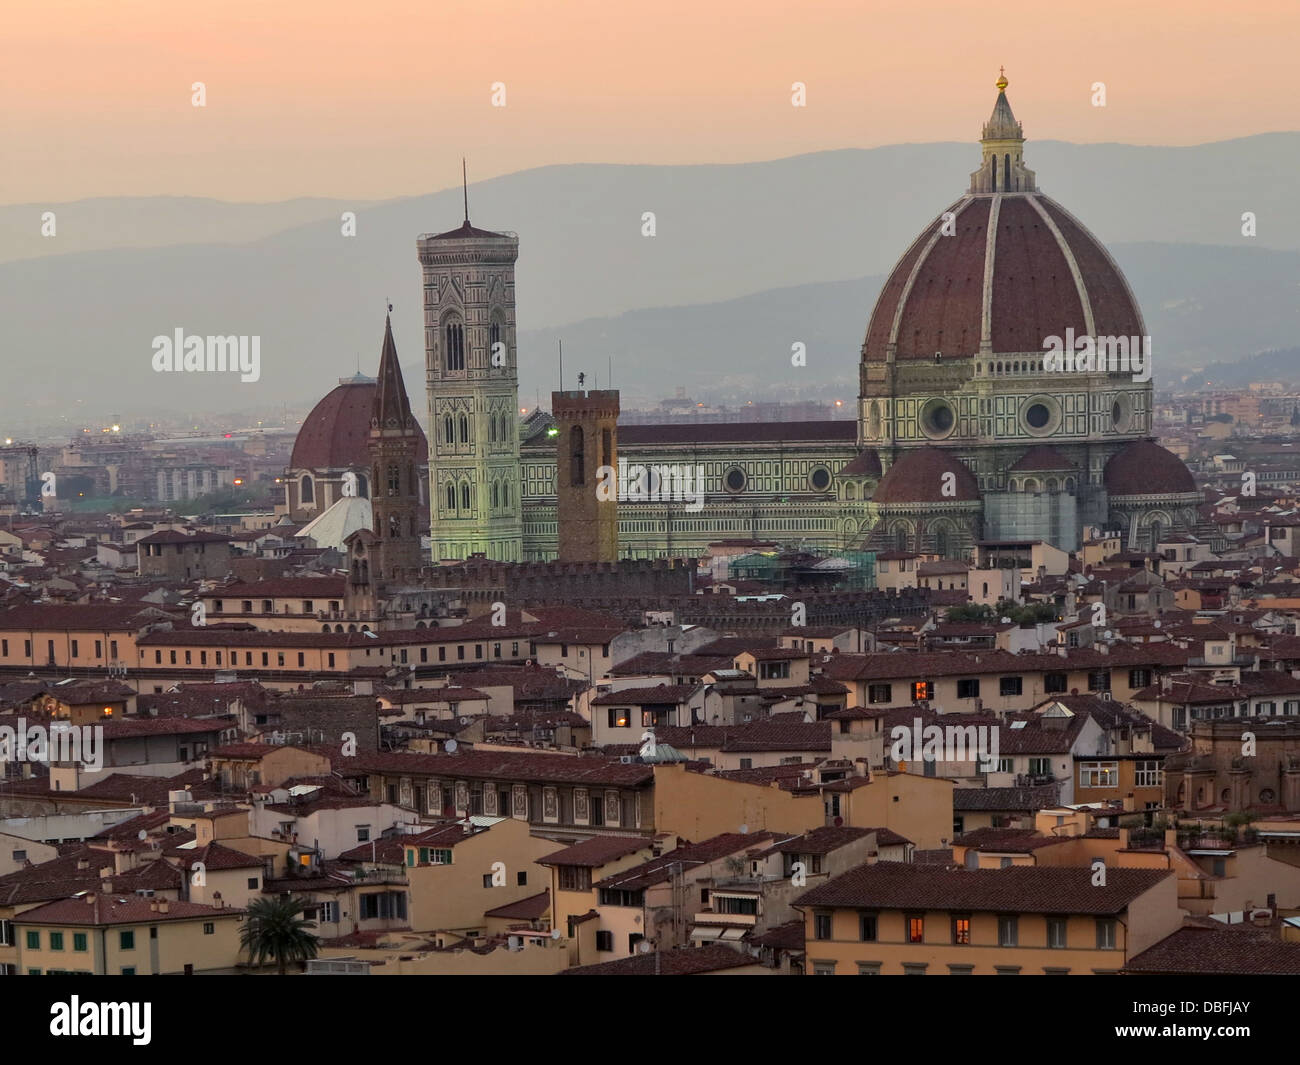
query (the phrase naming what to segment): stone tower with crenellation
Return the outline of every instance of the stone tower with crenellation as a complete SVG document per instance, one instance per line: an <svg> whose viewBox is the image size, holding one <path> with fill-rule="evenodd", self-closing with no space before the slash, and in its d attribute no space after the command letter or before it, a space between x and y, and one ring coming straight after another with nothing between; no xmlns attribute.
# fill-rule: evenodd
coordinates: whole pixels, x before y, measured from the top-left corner
<svg viewBox="0 0 1300 1065"><path fill-rule="evenodd" d="M556 425L556 475L558 560L562 562L612 562L618 559L618 477L617 424L620 407L618 390L552 392L552 412Z"/></svg>

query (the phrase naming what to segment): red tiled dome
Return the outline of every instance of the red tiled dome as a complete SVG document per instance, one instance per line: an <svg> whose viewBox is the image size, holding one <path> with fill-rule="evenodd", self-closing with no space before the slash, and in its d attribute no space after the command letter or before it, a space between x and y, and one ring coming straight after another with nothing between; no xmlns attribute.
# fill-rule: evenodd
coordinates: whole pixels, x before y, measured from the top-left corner
<svg viewBox="0 0 1300 1065"><path fill-rule="evenodd" d="M993 353L1043 352L1045 337L1062 336L1071 326L1077 335L1143 336L1145 332L1137 305L1121 272L1097 239L1057 203L1036 192L990 195L968 194L948 209L955 213L955 234L942 236L943 216L930 223L901 258L883 286L868 326L862 353L864 361L884 361L891 343L898 359L932 359L937 351L945 357L969 357L979 353L987 295L989 339ZM996 233L989 235L989 223L997 203ZM992 262L992 284L986 284L985 269Z"/></svg>
<svg viewBox="0 0 1300 1065"><path fill-rule="evenodd" d="M906 453L891 465L879 482L871 500L878 504L933 503L954 503L979 501L981 497L978 482L970 471L955 455L933 447L924 447ZM946 472L955 474L955 495L945 496L942 491Z"/></svg>
<svg viewBox="0 0 1300 1065"><path fill-rule="evenodd" d="M1075 464L1065 457L1057 450L1047 445L1036 445L1028 450L1020 459L1009 468L1009 472L1052 471L1061 471L1075 469Z"/></svg>
<svg viewBox="0 0 1300 1065"><path fill-rule="evenodd" d="M369 465L367 445L373 408L378 385L375 380L359 376L338 385L317 404L305 420L296 438L290 461L291 469L337 469ZM421 448L427 448L421 430Z"/></svg>
<svg viewBox="0 0 1300 1065"><path fill-rule="evenodd" d="M877 451L871 447L862 451L839 471L839 476L846 477L862 476L879 478L881 474L881 463Z"/></svg>
<svg viewBox="0 0 1300 1065"><path fill-rule="evenodd" d="M1150 441L1135 441L1113 455L1107 463L1103 475L1105 487L1111 497L1198 493L1193 476L1181 459L1166 449Z"/></svg>

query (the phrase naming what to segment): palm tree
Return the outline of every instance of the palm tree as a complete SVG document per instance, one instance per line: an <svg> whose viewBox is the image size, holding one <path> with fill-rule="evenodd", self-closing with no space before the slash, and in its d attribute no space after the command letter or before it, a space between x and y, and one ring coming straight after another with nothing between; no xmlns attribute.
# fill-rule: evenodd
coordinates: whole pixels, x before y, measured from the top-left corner
<svg viewBox="0 0 1300 1065"><path fill-rule="evenodd" d="M316 923L301 916L309 904L307 899L290 896L263 898L252 901L247 908L247 917L241 930L241 947L247 950L253 964L259 966L272 956L277 960L279 975L285 975L287 962L301 963L316 957L318 952L318 938L311 930L316 927Z"/></svg>

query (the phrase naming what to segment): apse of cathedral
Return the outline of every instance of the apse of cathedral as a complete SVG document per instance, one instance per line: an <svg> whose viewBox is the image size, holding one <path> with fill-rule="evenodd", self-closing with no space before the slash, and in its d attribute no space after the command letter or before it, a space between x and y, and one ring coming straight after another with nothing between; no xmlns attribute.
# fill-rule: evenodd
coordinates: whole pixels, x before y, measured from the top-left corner
<svg viewBox="0 0 1300 1065"><path fill-rule="evenodd" d="M1199 496L1185 464L1151 439L1152 381L1128 360L1151 348L1141 311L1116 261L1082 223L1041 191L1024 158L1024 130L1011 111L1003 76L966 192L941 211L903 253L882 287L861 345L858 421L616 426L619 469L688 472L700 505L652 494L617 499L619 558L699 557L720 540L771 541L825 553L900 550L965 559L976 542L1047 543L1072 552L1086 527L1121 530L1129 547L1151 547L1165 532L1194 530ZM561 540L557 499L574 499L576 483L557 484L557 450L584 436L571 412L584 407L580 391L553 414L519 418L514 270L519 238L470 225L467 206L463 225L416 241L423 282L428 439L415 425L385 443L371 432L386 387L382 368L393 338L386 332L379 382L351 378L325 397L303 424L286 479L286 508L294 520L310 520L338 501L348 471L376 503L368 533L388 545L394 518L408 548L390 547L388 569L410 573L411 507L426 511L432 546L421 551L425 563L478 556L503 562L555 560ZM1048 357L1054 337L1123 345L1124 359L1078 366ZM427 459L397 480L402 507L381 506L390 463L374 461L382 447L411 449ZM598 461L565 454L566 479L579 467L594 474Z"/></svg>

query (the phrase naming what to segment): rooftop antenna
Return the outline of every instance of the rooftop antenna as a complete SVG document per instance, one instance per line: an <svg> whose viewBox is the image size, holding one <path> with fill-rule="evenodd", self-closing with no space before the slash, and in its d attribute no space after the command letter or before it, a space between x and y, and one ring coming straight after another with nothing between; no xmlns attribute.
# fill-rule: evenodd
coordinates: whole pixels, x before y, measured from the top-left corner
<svg viewBox="0 0 1300 1065"><path fill-rule="evenodd" d="M563 381L563 362L562 339L558 339L559 357L559 390L562 392L564 388Z"/></svg>
<svg viewBox="0 0 1300 1065"><path fill-rule="evenodd" d="M462 157L462 164L463 191L464 201L464 221L467 226L469 224L468 213L467 180L467 166L465 157Z"/></svg>
<svg viewBox="0 0 1300 1065"><path fill-rule="evenodd" d="M608 361L607 372L607 388L612 389L612 355L607 356Z"/></svg>

